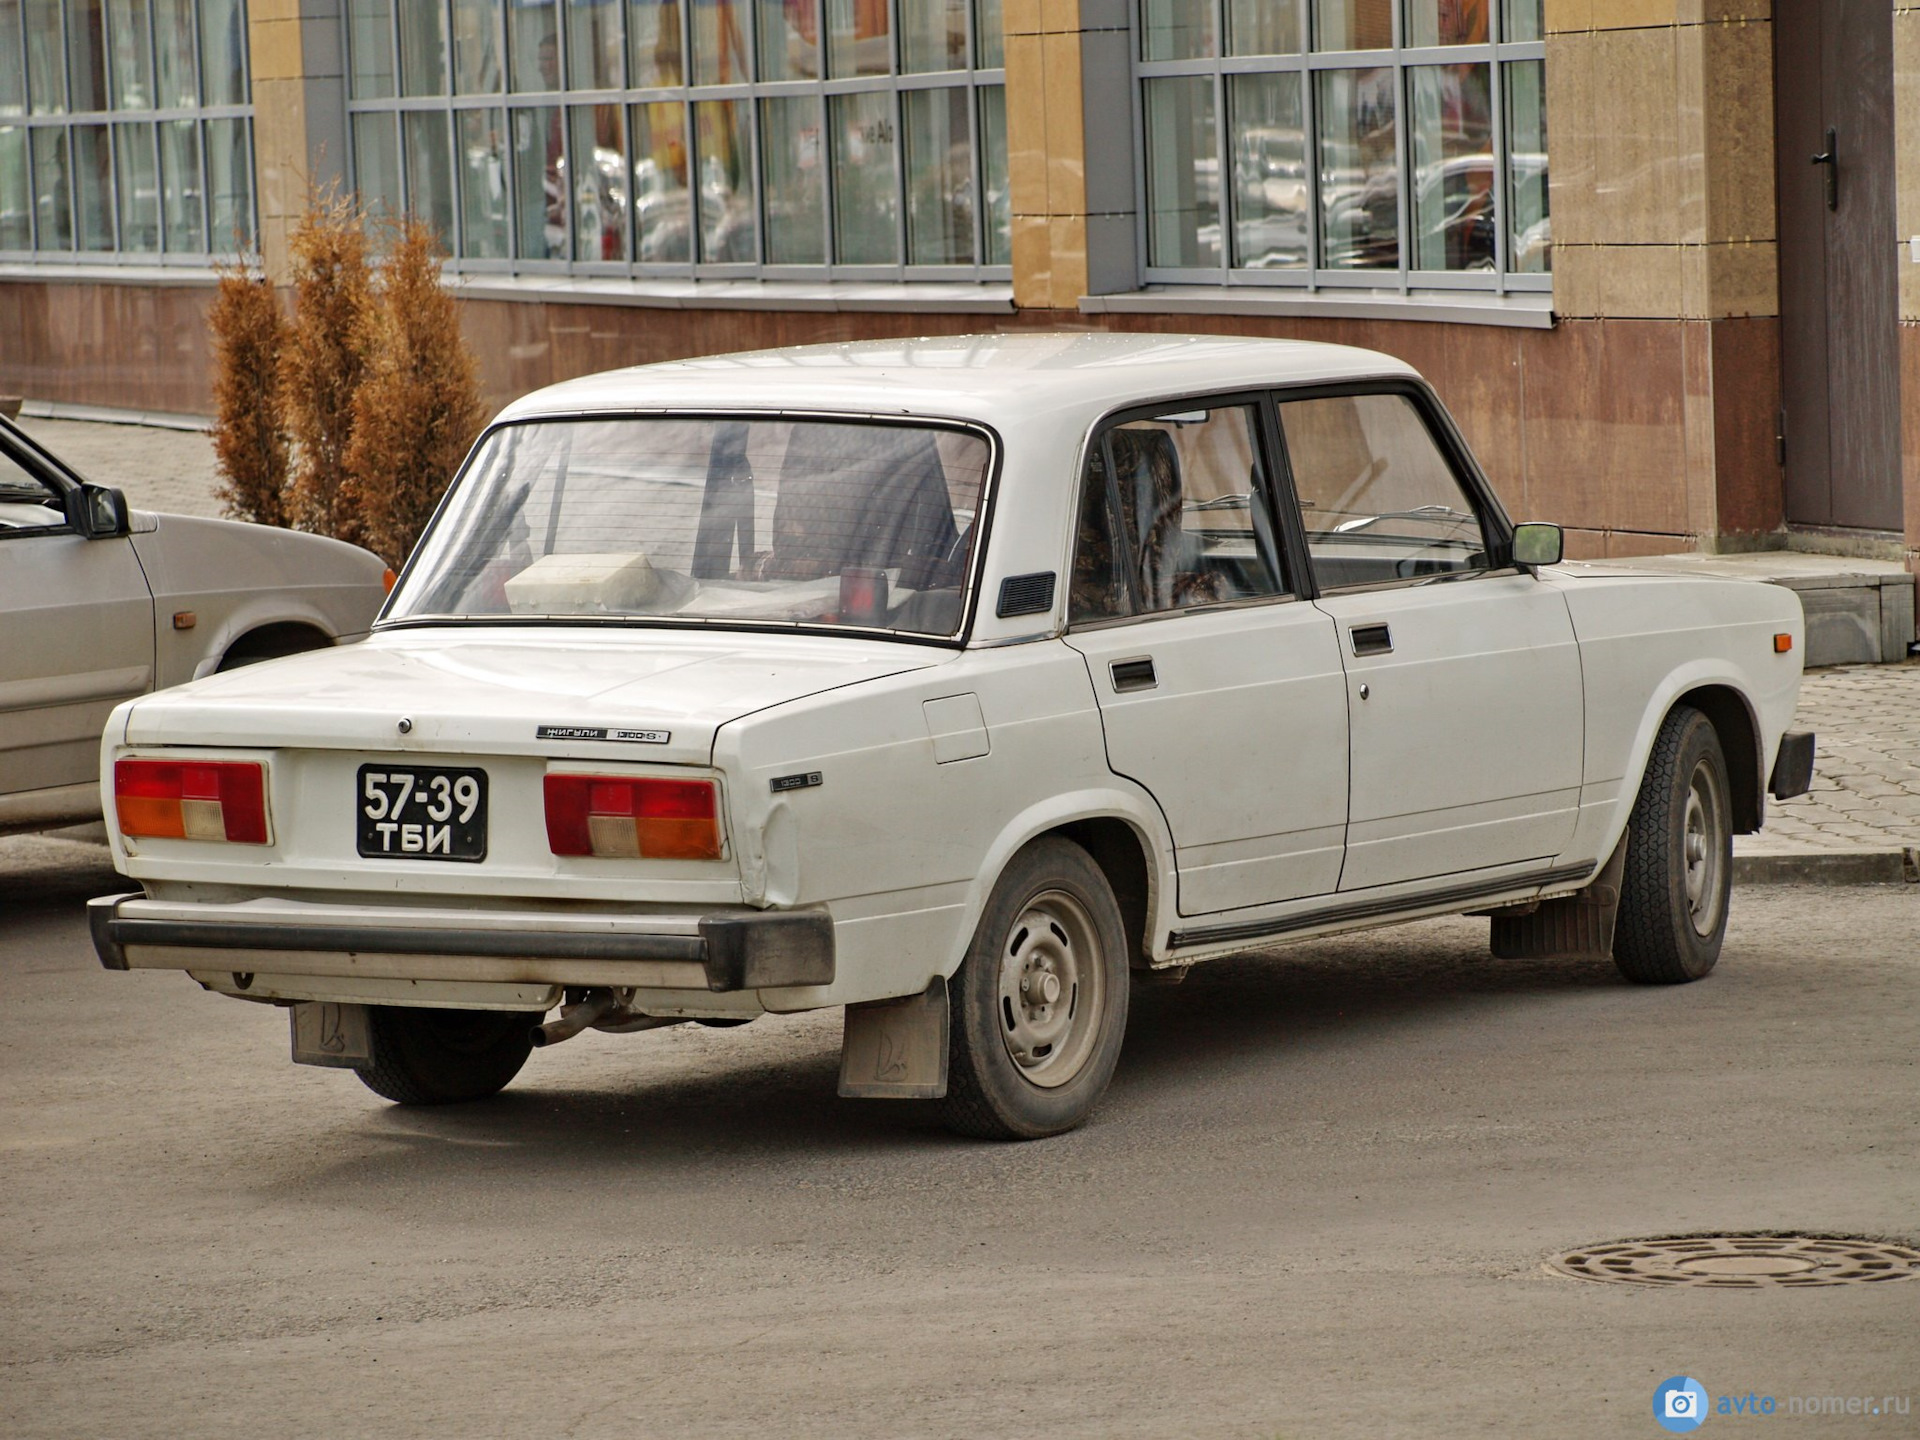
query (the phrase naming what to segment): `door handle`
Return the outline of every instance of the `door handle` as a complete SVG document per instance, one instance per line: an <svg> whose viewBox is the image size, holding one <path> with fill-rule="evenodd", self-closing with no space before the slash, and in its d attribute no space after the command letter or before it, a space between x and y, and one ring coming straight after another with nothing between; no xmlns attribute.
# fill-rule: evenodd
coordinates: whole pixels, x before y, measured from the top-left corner
<svg viewBox="0 0 1920 1440"><path fill-rule="evenodd" d="M1350 631L1350 638L1353 654L1358 657L1391 653L1393 649L1389 626L1383 623L1354 627Z"/></svg>
<svg viewBox="0 0 1920 1440"><path fill-rule="evenodd" d="M1157 688L1157 676L1152 658L1148 656L1116 661L1109 666L1114 691L1123 692Z"/></svg>
<svg viewBox="0 0 1920 1440"><path fill-rule="evenodd" d="M1826 150L1811 157L1811 164L1825 167L1825 188L1826 206L1829 211L1837 211L1838 191L1837 129L1830 127L1825 132Z"/></svg>

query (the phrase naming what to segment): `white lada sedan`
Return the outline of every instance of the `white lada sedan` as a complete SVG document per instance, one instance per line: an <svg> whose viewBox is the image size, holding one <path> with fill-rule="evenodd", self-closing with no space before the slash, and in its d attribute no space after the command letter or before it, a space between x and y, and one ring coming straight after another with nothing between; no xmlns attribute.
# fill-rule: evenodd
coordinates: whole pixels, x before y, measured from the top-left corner
<svg viewBox="0 0 1920 1440"><path fill-rule="evenodd" d="M145 892L93 902L93 937L108 967L184 969L210 991L290 1008L295 1060L345 1066L402 1104L472 1100L507 1085L535 1047L580 1034L845 1006L842 1094L933 1099L962 1133L1034 1138L1079 1124L1114 1072L1134 980L1174 980L1195 962L1296 938L1452 912L1488 913L1498 954L1612 958L1634 982L1692 981L1715 965L1728 917L1731 834L1760 826L1766 799L1807 788L1814 737L1786 733L1800 682L1802 612L1784 588L1562 564L1556 527L1512 524L1431 389L1404 363L1359 349L1204 337L1034 334L817 347L657 365L564 383L516 402L481 439L366 643L211 678L119 707L104 736L104 793L118 864Z"/></svg>

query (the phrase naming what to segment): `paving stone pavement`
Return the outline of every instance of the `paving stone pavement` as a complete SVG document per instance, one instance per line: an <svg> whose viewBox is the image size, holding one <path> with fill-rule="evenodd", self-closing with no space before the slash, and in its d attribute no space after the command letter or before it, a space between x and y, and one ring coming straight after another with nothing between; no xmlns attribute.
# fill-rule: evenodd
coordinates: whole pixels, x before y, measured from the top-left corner
<svg viewBox="0 0 1920 1440"><path fill-rule="evenodd" d="M1788 802L1770 801L1765 830L1735 841L1736 873L1742 880L1920 879L1920 698L1920 658L1901 664L1844 666L1807 673L1795 725L1817 732L1817 757L1812 791ZM122 487L137 507L213 517L222 514L210 438L202 432L26 416L21 426L95 482Z"/></svg>
<svg viewBox="0 0 1920 1440"><path fill-rule="evenodd" d="M71 466L86 480L124 490L133 508L216 518L223 516L211 438L204 432L22 415L17 422L25 432Z"/></svg>

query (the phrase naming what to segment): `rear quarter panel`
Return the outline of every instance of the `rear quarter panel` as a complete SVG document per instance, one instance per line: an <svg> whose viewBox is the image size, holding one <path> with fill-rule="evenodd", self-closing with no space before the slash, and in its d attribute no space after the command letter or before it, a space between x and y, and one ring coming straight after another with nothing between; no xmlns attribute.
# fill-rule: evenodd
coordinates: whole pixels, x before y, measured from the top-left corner
<svg viewBox="0 0 1920 1440"><path fill-rule="evenodd" d="M1107 769L1095 697L1081 657L1055 640L966 652L947 664L820 695L723 726L716 740L714 762L730 776L729 817L749 903L828 907L836 922L839 967L833 986L762 992L767 1009L788 1010L914 993L959 966L988 893L1008 858L1033 837L1070 820L1108 814L1128 821L1147 841L1154 875L1172 851L1150 797ZM939 762L925 705L964 696L976 697L985 734L958 747L985 752ZM775 792L775 778L816 773L819 784Z"/></svg>
<svg viewBox="0 0 1920 1440"><path fill-rule="evenodd" d="M1758 732L1762 784L1769 774L1781 735L1790 723L1798 700L1805 629L1798 597L1783 587L1744 581L1589 572L1570 569L1552 576L1565 594L1580 648L1585 694L1586 729L1581 818L1570 855L1580 860L1609 854L1625 824L1658 727L1675 702L1688 691L1711 684L1729 687L1744 697ZM1791 651L1776 655L1773 637L1782 632L1794 637Z"/></svg>

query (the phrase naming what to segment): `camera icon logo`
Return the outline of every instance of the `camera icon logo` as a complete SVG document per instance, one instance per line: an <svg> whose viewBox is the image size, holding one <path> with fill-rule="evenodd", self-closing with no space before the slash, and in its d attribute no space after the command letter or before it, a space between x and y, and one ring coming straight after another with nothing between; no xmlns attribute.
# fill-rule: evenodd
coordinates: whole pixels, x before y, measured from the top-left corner
<svg viewBox="0 0 1920 1440"><path fill-rule="evenodd" d="M1670 1378L1657 1387L1653 1399L1653 1414L1657 1422L1669 1432L1686 1433L1698 1428L1705 1421L1710 1402L1703 1385L1689 1376L1682 1375Z"/></svg>

